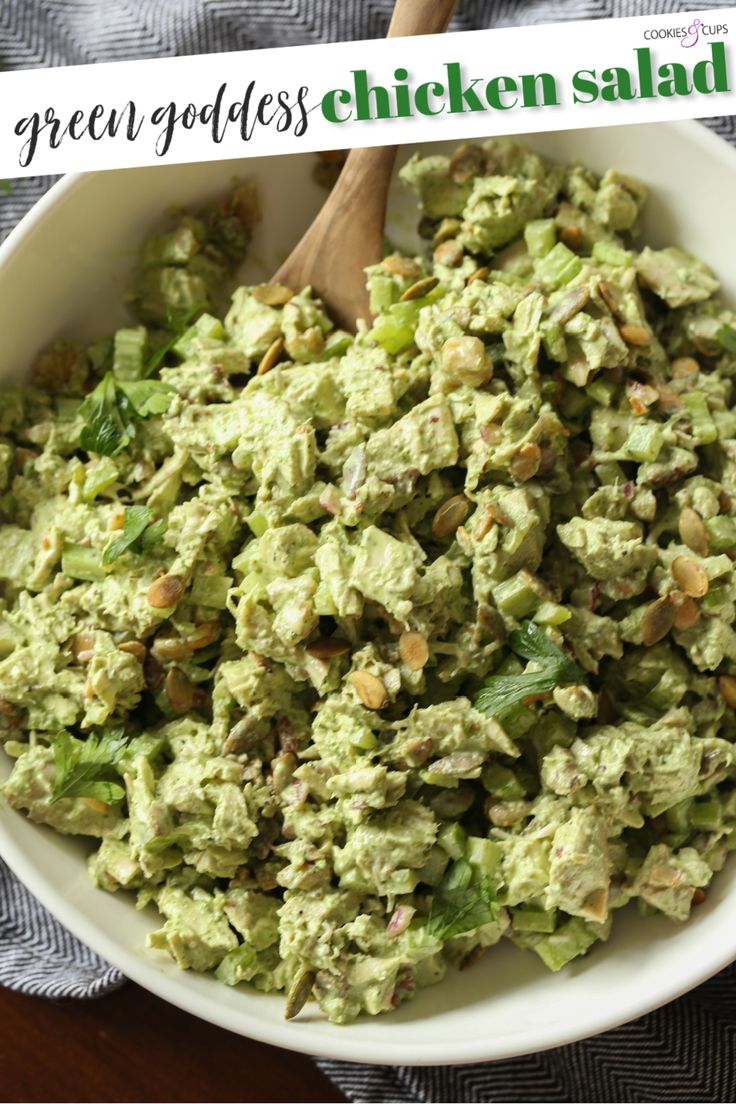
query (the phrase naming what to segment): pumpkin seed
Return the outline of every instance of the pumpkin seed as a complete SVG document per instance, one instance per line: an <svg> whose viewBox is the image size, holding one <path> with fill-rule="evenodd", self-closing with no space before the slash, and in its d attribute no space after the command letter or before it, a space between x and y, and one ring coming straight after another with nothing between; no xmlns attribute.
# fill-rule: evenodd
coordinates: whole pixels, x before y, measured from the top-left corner
<svg viewBox="0 0 736 1104"><path fill-rule="evenodd" d="M575 288L557 303L550 313L550 319L562 325L567 323L587 305L590 299L590 295L587 287L582 285Z"/></svg>
<svg viewBox="0 0 736 1104"><path fill-rule="evenodd" d="M529 443L522 448L512 459L509 466L511 476L517 482L525 482L534 477L539 470L542 458L541 448L536 443Z"/></svg>
<svg viewBox="0 0 736 1104"><path fill-rule="evenodd" d="M388 693L382 680L369 672L359 669L351 674L351 683L362 702L368 709L378 710L384 707L388 701Z"/></svg>
<svg viewBox="0 0 736 1104"><path fill-rule="evenodd" d="M160 577L151 584L147 593L148 604L157 609L168 609L174 607L182 598L186 589L184 580L181 576L174 574L168 574Z"/></svg>
<svg viewBox="0 0 736 1104"><path fill-rule="evenodd" d="M462 261L464 253L461 245L455 239L450 239L437 246L434 252L434 263L444 265L451 267L457 267Z"/></svg>
<svg viewBox="0 0 736 1104"><path fill-rule="evenodd" d="M434 516L431 527L433 535L440 540L451 536L466 519L470 510L470 503L462 493L450 498L439 506Z"/></svg>
<svg viewBox="0 0 736 1104"><path fill-rule="evenodd" d="M139 663L143 663L147 655L147 647L141 642L135 640L124 642L118 645L118 649L124 653L132 655L137 659Z"/></svg>
<svg viewBox="0 0 736 1104"><path fill-rule="evenodd" d="M290 1021L301 1011L309 998L313 988L316 977L316 973L313 969L306 967L300 971L292 985L287 996L285 1010L285 1018Z"/></svg>
<svg viewBox="0 0 736 1104"><path fill-rule="evenodd" d="M681 590L688 596L692 598L702 598L707 594L709 587L708 575L703 567L690 557L682 555L676 557L670 566L671 573Z"/></svg>
<svg viewBox="0 0 736 1104"><path fill-rule="evenodd" d="M635 414L640 415L647 413L649 407L659 400L659 394L658 390L650 385L641 383L637 381L632 381L627 384L626 392L629 402Z"/></svg>
<svg viewBox="0 0 736 1104"><path fill-rule="evenodd" d="M314 658L321 659L330 659L345 654L351 650L351 644L346 640L335 637L328 638L319 638L306 646L306 652Z"/></svg>
<svg viewBox="0 0 736 1104"><path fill-rule="evenodd" d="M400 297L398 302L408 302L425 296L439 284L439 279L435 276L428 276L418 280L404 291Z"/></svg>
<svg viewBox="0 0 736 1104"><path fill-rule="evenodd" d="M151 646L151 652L160 663L181 662L188 660L191 655L191 650L187 643L176 633L164 630L158 633Z"/></svg>
<svg viewBox="0 0 736 1104"><path fill-rule="evenodd" d="M224 746L225 754L241 754L250 750L258 741L261 734L258 721L250 715L245 715L231 728Z"/></svg>
<svg viewBox="0 0 736 1104"><path fill-rule="evenodd" d="M429 650L426 637L421 632L409 631L401 634L399 641L399 652L402 662L412 671L421 670L427 663L429 656Z"/></svg>
<svg viewBox="0 0 736 1104"><path fill-rule="evenodd" d="M208 647L218 639L221 629L220 622L216 619L212 619L201 622L197 625L193 633L186 638L186 643L192 651L197 651Z"/></svg>
<svg viewBox="0 0 736 1104"><path fill-rule="evenodd" d="M675 378L686 378L696 373L701 369L698 361L691 357L676 357L672 362L670 366L671 375Z"/></svg>
<svg viewBox="0 0 736 1104"><path fill-rule="evenodd" d="M484 756L481 752L466 751L453 752L431 764L429 769L432 774L444 775L451 778L466 778L476 776L484 761Z"/></svg>
<svg viewBox="0 0 736 1104"><path fill-rule="evenodd" d="M436 246L449 239L456 237L462 227L461 221L455 218L445 217L440 222L433 234L433 244Z"/></svg>
<svg viewBox="0 0 736 1104"><path fill-rule="evenodd" d="M194 687L182 670L174 666L166 676L164 687L171 709L178 714L184 714L191 710L194 698Z"/></svg>
<svg viewBox="0 0 736 1104"><path fill-rule="evenodd" d="M620 291L607 281L603 280L598 283L598 290L606 306L616 320L621 318L622 304L622 297Z"/></svg>
<svg viewBox="0 0 736 1104"><path fill-rule="evenodd" d="M422 271L421 267L417 262L410 258L397 254L391 254L383 259L382 264L383 268L391 274L406 278L416 278L420 276Z"/></svg>
<svg viewBox="0 0 736 1104"><path fill-rule="evenodd" d="M93 811L102 814L107 813L110 808L108 804L98 799L90 797L85 797L81 800Z"/></svg>
<svg viewBox="0 0 736 1104"><path fill-rule="evenodd" d="M582 232L579 226L573 225L563 226L559 233L559 238L567 247L573 250L580 248L582 241Z"/></svg>
<svg viewBox="0 0 736 1104"><path fill-rule="evenodd" d="M277 284L265 284L254 287L251 293L254 299L259 303L275 307L282 306L289 302L294 296L294 291L286 285L275 283Z"/></svg>
<svg viewBox="0 0 736 1104"><path fill-rule="evenodd" d="M704 522L696 511L689 506L685 506L680 513L678 527L680 537L684 544L699 555L706 556L709 551L709 534Z"/></svg>
<svg viewBox="0 0 736 1104"><path fill-rule="evenodd" d="M401 755L411 767L416 767L422 765L434 751L434 742L431 737L415 737L401 746Z"/></svg>
<svg viewBox="0 0 736 1104"><path fill-rule="evenodd" d="M624 323L619 328L620 335L627 344L637 347L642 347L650 345L653 340L653 336L651 332L647 327L634 323Z"/></svg>
<svg viewBox="0 0 736 1104"><path fill-rule="evenodd" d="M647 646L651 646L657 643L665 637L674 625L675 615L675 606L668 595L652 603L647 609L642 619L642 635L643 643Z"/></svg>
<svg viewBox="0 0 736 1104"><path fill-rule="evenodd" d="M684 631L694 626L699 620L701 616L701 610L699 605L693 598L686 595L681 591L673 591L670 596L675 604L675 616L674 627L679 631Z"/></svg>
<svg viewBox="0 0 736 1104"><path fill-rule="evenodd" d="M721 675L718 679L718 685L721 695L729 706L736 709L736 676L730 675Z"/></svg>
<svg viewBox="0 0 736 1104"><path fill-rule="evenodd" d="M466 286L468 286L476 280L485 280L490 272L490 266L481 266L468 276L466 280Z"/></svg>
<svg viewBox="0 0 736 1104"><path fill-rule="evenodd" d="M603 923L606 919L608 912L608 890L602 887L593 891L585 900L584 905L586 912L588 918L599 923Z"/></svg>
<svg viewBox="0 0 736 1104"><path fill-rule="evenodd" d="M284 340L283 336L279 336L272 342L259 363L256 372L258 376L265 374L274 367L284 347Z"/></svg>
<svg viewBox="0 0 736 1104"><path fill-rule="evenodd" d="M96 639L96 634L93 632L83 631L78 633L73 637L71 647L72 653L77 662L84 664L89 662L92 658Z"/></svg>

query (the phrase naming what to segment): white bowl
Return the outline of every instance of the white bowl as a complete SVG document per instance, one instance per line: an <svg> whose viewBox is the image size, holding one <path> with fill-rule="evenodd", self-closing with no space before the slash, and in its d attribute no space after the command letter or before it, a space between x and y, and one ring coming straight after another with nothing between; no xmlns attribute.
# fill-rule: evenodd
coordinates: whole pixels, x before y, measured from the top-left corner
<svg viewBox="0 0 736 1104"><path fill-rule="evenodd" d="M166 957L145 950L145 936L157 923L155 913L134 911L132 896L98 891L88 881L84 863L87 844L34 825L0 802L0 854L39 900L72 932L143 987L199 1017L251 1038L306 1053L372 1063L433 1064L504 1058L567 1043L623 1023L689 990L736 958L736 885L732 867L717 875L706 899L682 928L662 918L642 920L632 908L616 915L611 939L558 975L549 974L535 956L505 945L493 949L469 972L448 971L447 978L392 1014L339 1028L308 1009L293 1023L283 1021L283 998L222 986L212 977L180 972ZM109 172L65 178L33 209L0 250L0 324L3 378L21 374L39 349L58 334L94 336L122 320L119 303L136 244L170 204L195 202L225 189L233 174L253 176L259 183L265 218L255 236L245 277L256 281L273 271L317 210L325 194L308 177L312 157L302 156ZM643 178L652 187L643 236L652 244L681 243L707 259L722 278L726 294L736 302L736 270L733 265L736 152L699 125L690 122L565 132L522 139L555 160L578 158L601 172L612 165ZM412 197L393 195L390 225L393 237L411 249L416 218ZM8 775L9 761L0 753L0 779Z"/></svg>

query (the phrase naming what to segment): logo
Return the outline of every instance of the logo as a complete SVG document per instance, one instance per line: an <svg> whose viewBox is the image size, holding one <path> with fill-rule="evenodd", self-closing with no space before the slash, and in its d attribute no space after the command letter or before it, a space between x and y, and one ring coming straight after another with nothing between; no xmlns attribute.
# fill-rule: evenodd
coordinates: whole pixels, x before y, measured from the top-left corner
<svg viewBox="0 0 736 1104"><path fill-rule="evenodd" d="M702 39L722 36L728 34L728 26L724 24L706 24L699 18L695 18L688 26L664 27L645 30L643 38L648 41L671 39L679 39L682 48L691 48L697 45Z"/></svg>

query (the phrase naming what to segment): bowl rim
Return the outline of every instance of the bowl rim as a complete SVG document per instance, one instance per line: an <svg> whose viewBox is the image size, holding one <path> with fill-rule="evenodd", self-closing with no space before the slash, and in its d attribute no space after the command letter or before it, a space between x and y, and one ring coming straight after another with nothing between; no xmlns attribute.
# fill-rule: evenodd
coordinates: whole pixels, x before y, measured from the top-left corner
<svg viewBox="0 0 736 1104"><path fill-rule="evenodd" d="M81 907L65 899L25 855L18 841L0 823L0 857L25 886L61 925L135 983L176 1007L224 1029L270 1045L317 1057L371 1064L406 1065L454 1065L506 1059L565 1045L602 1033L647 1014L701 984L736 959L736 930L731 943L713 941L679 971L662 977L661 984L651 988L636 1001L621 998L618 1005L603 999L583 1028L550 1021L542 1028L535 1026L533 1038L497 1042L492 1035L467 1041L451 1039L444 1043L406 1044L399 1038L381 1042L378 1056L376 1041L344 1027L327 1036L301 1035L286 1022L272 1023L244 1010L237 1025L232 1023L231 1008L178 985L178 975L164 973L152 966L144 957L109 934L83 912ZM17 224L0 247L0 268L13 256L40 227L47 215L92 173L69 174L57 181ZM720 161L736 178L736 149L723 138L693 120L656 123L680 135L689 146L699 146ZM522 141L534 135L517 135Z"/></svg>

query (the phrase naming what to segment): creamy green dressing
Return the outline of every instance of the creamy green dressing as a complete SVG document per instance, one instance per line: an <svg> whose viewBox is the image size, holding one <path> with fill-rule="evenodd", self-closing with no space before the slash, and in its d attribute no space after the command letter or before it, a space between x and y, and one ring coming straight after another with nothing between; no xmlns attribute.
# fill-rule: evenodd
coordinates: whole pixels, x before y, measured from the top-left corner
<svg viewBox="0 0 736 1104"><path fill-rule="evenodd" d="M88 348L60 341L38 359L30 385L5 390L0 408L0 738L15 763L3 797L33 820L99 841L88 870L101 890L131 892L162 916L149 944L189 970L213 971L224 984L286 991L289 1017L311 996L335 1023L388 1011L506 937L556 970L608 937L614 912L628 903L684 922L736 840L736 720L736 412L736 317L717 299L718 281L707 266L680 247L640 248L636 227L647 189L626 175L551 164L509 140L490 140L446 156L413 157L401 176L419 195L425 251L414 259L392 253L367 272L373 315L353 336L335 328L311 289L239 287L223 309L222 299L259 213L247 184L214 208L179 218L143 245L128 327Z"/></svg>

